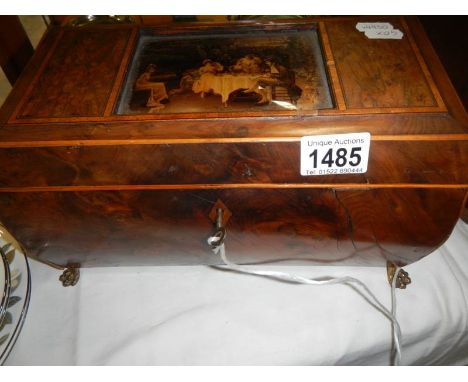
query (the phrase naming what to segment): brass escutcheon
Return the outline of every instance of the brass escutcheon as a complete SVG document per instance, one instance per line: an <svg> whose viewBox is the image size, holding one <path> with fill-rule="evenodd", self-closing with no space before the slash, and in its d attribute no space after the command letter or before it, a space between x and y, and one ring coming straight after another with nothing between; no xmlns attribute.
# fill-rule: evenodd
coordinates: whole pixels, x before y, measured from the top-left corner
<svg viewBox="0 0 468 382"><path fill-rule="evenodd" d="M411 283L411 279L408 274L407 272L402 269L400 269L397 275L396 285L396 288L402 289L406 289L406 286ZM395 276L396 269L396 265L392 262L388 261L387 264L387 272L388 282L392 285L393 280Z"/></svg>
<svg viewBox="0 0 468 382"><path fill-rule="evenodd" d="M69 268L65 268L59 279L64 287L72 286L76 285L79 280L80 276L80 272L79 268L75 267L67 267Z"/></svg>

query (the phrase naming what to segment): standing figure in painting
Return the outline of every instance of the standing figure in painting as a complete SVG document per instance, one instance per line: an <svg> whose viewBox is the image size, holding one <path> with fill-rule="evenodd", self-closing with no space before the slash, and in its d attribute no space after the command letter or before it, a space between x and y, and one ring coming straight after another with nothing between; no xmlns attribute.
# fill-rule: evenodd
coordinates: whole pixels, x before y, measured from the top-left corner
<svg viewBox="0 0 468 382"><path fill-rule="evenodd" d="M223 95L223 79L220 75L224 69L223 65L217 62L215 62L209 59L205 59L202 64L202 66L198 70L200 76L193 84L192 89L194 93L200 93L202 99L205 95L211 93ZM223 103L227 102L227 98L225 101L223 97Z"/></svg>
<svg viewBox="0 0 468 382"><path fill-rule="evenodd" d="M149 64L145 71L138 78L135 83L134 90L137 91L146 90L150 90L150 95L146 104L147 107L151 108L150 112L151 111L156 111L161 109L165 107L160 101L168 100L165 83L160 81L168 80L175 77L175 74L171 73L163 74L156 74L157 68L155 64Z"/></svg>
<svg viewBox="0 0 468 382"><path fill-rule="evenodd" d="M236 64L233 67L234 72L251 75L253 80L251 85L248 89L244 90L244 93L254 93L261 97L256 104L260 105L269 104L273 101L272 88L279 83L278 76L278 71L274 71L272 63L255 55L249 54L237 60Z"/></svg>

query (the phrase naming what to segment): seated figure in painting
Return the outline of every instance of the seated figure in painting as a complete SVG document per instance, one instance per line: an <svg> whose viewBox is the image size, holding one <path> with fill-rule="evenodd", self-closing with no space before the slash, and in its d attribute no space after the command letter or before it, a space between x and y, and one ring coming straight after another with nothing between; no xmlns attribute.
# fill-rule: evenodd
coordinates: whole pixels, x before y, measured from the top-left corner
<svg viewBox="0 0 468 382"><path fill-rule="evenodd" d="M151 111L161 109L165 107L160 101L168 100L168 95L166 91L165 83L160 81L168 80L174 78L175 74L172 73L156 74L157 68L155 64L149 64L145 71L139 76L135 83L134 88L135 91L150 90L150 95L146 104L147 107L151 108Z"/></svg>
<svg viewBox="0 0 468 382"><path fill-rule="evenodd" d="M271 85L276 84L277 80L271 77L266 65L266 62L261 57L251 54L249 54L237 60L235 64L230 68L233 73L239 76L242 75L248 75L249 79L248 88L242 91L245 93L254 93L260 97L256 104L269 104L272 100L272 96Z"/></svg>
<svg viewBox="0 0 468 382"><path fill-rule="evenodd" d="M244 93L254 93L257 97L257 105L270 104L274 99L278 99L295 104L301 94L301 90L295 83L295 76L293 71L278 63L271 59L265 60L257 55L249 54L238 59L233 65L229 67L229 71L224 71L223 65L217 62L210 60L204 60L202 66L198 69L199 77L192 84L192 91L200 94L202 98L209 93L220 95L223 105L227 107L227 102L231 94L241 91Z"/></svg>
<svg viewBox="0 0 468 382"><path fill-rule="evenodd" d="M210 73L211 74L216 74L221 73L224 69L223 65L217 62L215 62L209 59L205 59L202 63L202 67L199 68L199 72L201 75Z"/></svg>
<svg viewBox="0 0 468 382"><path fill-rule="evenodd" d="M249 54L237 60L235 64L231 68L231 72L239 74L262 74L264 71L264 63L263 59L258 56L251 54Z"/></svg>
<svg viewBox="0 0 468 382"><path fill-rule="evenodd" d="M169 95L173 95L182 93L191 92L195 81L197 81L200 77L200 70L201 69L198 68L194 69L190 69L186 70L182 73L181 78L179 82L179 87L175 89L172 89L169 93Z"/></svg>
<svg viewBox="0 0 468 382"><path fill-rule="evenodd" d="M273 98L278 101L286 101L295 104L300 97L302 92L301 88L296 85L295 80L295 72L277 62L272 58L267 58L265 61L265 76L259 79L259 87L265 89L268 95L268 102L271 102Z"/></svg>
<svg viewBox="0 0 468 382"><path fill-rule="evenodd" d="M209 59L203 60L202 66L198 70L200 75L198 79L193 82L192 89L193 93L200 93L201 97L204 98L205 94L213 93L216 94L221 95L223 104L227 105L226 104L229 93L230 92L226 92L226 83L224 75L222 73L224 69L223 65L217 62L215 62Z"/></svg>
<svg viewBox="0 0 468 382"><path fill-rule="evenodd" d="M262 68L263 61L260 57L252 55L248 55L236 61L235 65L231 66L229 72L223 72L223 66L219 63L208 60L203 61L203 66L199 68L200 76L193 84L192 89L194 93L200 93L202 98L209 93L220 95L223 105L227 107L227 102L230 95L234 92L240 90L246 90L253 89L249 91L257 93L263 98L260 90L256 84L263 71Z"/></svg>

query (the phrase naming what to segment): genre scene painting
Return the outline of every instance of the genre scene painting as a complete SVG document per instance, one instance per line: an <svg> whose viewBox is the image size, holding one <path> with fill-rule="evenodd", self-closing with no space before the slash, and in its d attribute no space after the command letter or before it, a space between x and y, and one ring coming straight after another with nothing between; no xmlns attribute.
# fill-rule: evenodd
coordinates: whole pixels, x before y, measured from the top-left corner
<svg viewBox="0 0 468 382"><path fill-rule="evenodd" d="M145 114L178 113L293 110L315 110L333 107L316 30L311 29L303 31L273 32L262 32L192 36L173 36L169 37L145 35L140 36L120 97L116 114Z"/></svg>

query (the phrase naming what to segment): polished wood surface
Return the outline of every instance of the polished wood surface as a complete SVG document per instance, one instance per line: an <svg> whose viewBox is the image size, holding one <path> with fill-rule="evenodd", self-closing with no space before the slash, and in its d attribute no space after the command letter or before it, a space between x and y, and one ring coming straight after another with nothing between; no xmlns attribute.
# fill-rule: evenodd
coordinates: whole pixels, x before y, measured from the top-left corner
<svg viewBox="0 0 468 382"><path fill-rule="evenodd" d="M327 22L326 26L331 47L339 76L343 89L346 106L350 108L388 108L438 106L430 86L418 62L416 55L411 46L409 36L403 24L398 20L391 20L393 27L406 33L401 40L388 40L370 39L356 29L356 20L344 21Z"/></svg>
<svg viewBox="0 0 468 382"><path fill-rule="evenodd" d="M103 114L114 83L131 30L127 28L120 30L102 28L98 30L74 29L66 29L60 34L60 38L38 77L34 81L34 85L25 97L24 102L18 114L18 118L56 117L98 116Z"/></svg>
<svg viewBox="0 0 468 382"><path fill-rule="evenodd" d="M216 230L209 216L216 201L220 199L233 214L227 223L228 235L226 246L232 259L243 263L294 260L309 264L326 264L385 265L387 259L403 265L417 260L434 250L449 236L465 196L465 190L413 190L393 188L363 191L323 189L308 190L288 189L271 189L177 190L141 191L0 193L0 206L3 221L34 258L65 266L69 263L78 263L87 266L101 265L190 264L218 264L220 259L212 253L205 240ZM12 210L11 205L22 206ZM440 209L440 200L445 205Z"/></svg>
<svg viewBox="0 0 468 382"><path fill-rule="evenodd" d="M405 26L405 35L398 45L395 41L377 40L369 40L353 27L354 21L337 19L319 23L325 57L333 83L333 93L337 96L338 110L328 109L301 114L322 115L331 115L383 113L408 112L430 112L445 111L445 105L418 48L417 29L414 38L404 19L388 17L388 21ZM69 92L57 90L54 78L62 78L73 87L78 85L100 89L104 86L104 82L113 80L108 77L92 76L97 72L108 73L107 66L112 64L113 60L105 60L103 67L73 82L66 74L67 66L63 64L63 54L71 45L74 51L73 43L66 40L66 27L44 48L50 51L40 70L28 85L27 92L43 92L50 84L53 88L50 98L62 100L70 97ZM95 109L86 110L86 102L82 108L78 97L70 99L76 105L71 107L70 112L65 111L51 112L47 115L30 113L18 110L9 118L11 122L24 123L26 118L32 123L69 121L73 122L131 120L147 119L149 115L137 116L130 116L109 115L110 109L116 105L117 93L112 91L112 96L107 98L106 118L99 118L104 114ZM244 23L221 25L214 23L197 23L184 25L162 26L152 28L154 34L164 36L172 34L217 33L224 30L231 32L237 30L266 31L305 29L310 28L311 21L277 23ZM105 25L79 29L87 38L82 40L82 53L93 47L96 52L102 52L98 47L107 42L104 36L122 33L138 27L129 25L111 26ZM374 99L371 103L348 101L349 106L342 108L341 95L354 88L357 82L368 85L365 92L357 91L365 98ZM283 111L272 112L205 113L208 117L277 116L296 116L297 112ZM179 113L175 114L153 114L149 119L169 119L194 118L191 113ZM55 77L49 78L47 68L51 66L61 73ZM88 53L91 62L99 62L99 53L95 53L95 57ZM126 63L132 49L127 49L121 62ZM123 74L122 70L114 84L120 83ZM365 56L368 51L376 53L373 58ZM334 72L336 68L340 71L338 82ZM84 63L81 72L86 73L88 69ZM399 57L398 62L394 62L388 57ZM348 39L356 39L355 44L350 45ZM360 46L359 49L349 50L352 45ZM120 57L112 51L107 51L113 57ZM131 38L126 45L136 44ZM73 107L79 107L79 112L74 112ZM368 67L364 66L364 62L371 62ZM354 68L356 61L362 63ZM32 101L23 99L24 104ZM347 53L353 52L350 59ZM429 98L433 99L432 103L427 102ZM364 52L362 57L357 52ZM336 33L336 25L340 26ZM332 33L327 32L332 27ZM344 71L338 68L345 67Z"/></svg>
<svg viewBox="0 0 468 382"><path fill-rule="evenodd" d="M297 111L115 115L114 110L138 36L139 26L124 25L50 29L0 112L0 218L34 257L60 265L77 262L83 266L131 264L199 264L216 263L205 241L215 228L208 214L219 198L233 213L227 227L229 234L228 246L238 261L255 262L288 258L301 259L311 263L343 263L377 265L389 260L405 265L430 253L448 237L460 214L468 188L468 116L416 18L392 17L341 17L279 23L179 24L152 28L153 33L162 35L202 33L239 30L295 30L316 20L335 107L301 114ZM304 178L299 172L299 141L302 136L369 131L372 137L368 172L364 174ZM368 40L354 27L357 21L388 21L405 33L402 40Z"/></svg>
<svg viewBox="0 0 468 382"><path fill-rule="evenodd" d="M21 124L11 123L3 125L0 131L0 147L37 147L90 145L180 143L192 143L236 141L277 141L298 140L301 136L318 134L359 132L368 131L372 133L372 140L442 140L462 139L466 137L468 121L454 119L448 114L399 114L395 115L391 114L382 114L364 118L360 115L348 116L323 116L312 118L297 117L253 118L210 118L164 121L151 121L147 120L92 123L41 123Z"/></svg>
<svg viewBox="0 0 468 382"><path fill-rule="evenodd" d="M50 186L154 185L227 184L240 183L271 184L289 183L324 184L418 184L423 186L430 184L468 184L468 140L444 141L412 141L372 141L368 170L365 174L333 175L306 177L300 175L299 142L286 142L175 144L81 146L39 148L12 148L0 150L0 161L4 166L0 176L0 188Z"/></svg>

